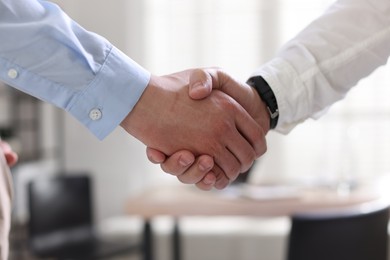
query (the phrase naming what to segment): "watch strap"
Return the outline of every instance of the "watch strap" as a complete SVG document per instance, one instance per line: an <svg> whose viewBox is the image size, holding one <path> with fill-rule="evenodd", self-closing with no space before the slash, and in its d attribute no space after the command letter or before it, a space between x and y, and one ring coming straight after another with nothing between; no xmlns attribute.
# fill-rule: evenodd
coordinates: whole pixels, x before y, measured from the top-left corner
<svg viewBox="0 0 390 260"><path fill-rule="evenodd" d="M251 77L247 82L247 84L254 88L258 93L260 97L266 105L269 113L270 115L270 129L274 129L276 126L278 121L279 115L279 113L277 101L275 96L272 90L267 82L260 76L254 76L256 77Z"/></svg>

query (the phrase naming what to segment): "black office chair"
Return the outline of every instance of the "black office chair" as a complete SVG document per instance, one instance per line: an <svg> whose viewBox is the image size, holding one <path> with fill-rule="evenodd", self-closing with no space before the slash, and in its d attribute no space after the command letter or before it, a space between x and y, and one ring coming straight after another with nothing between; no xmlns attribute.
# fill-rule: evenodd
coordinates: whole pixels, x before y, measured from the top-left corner
<svg viewBox="0 0 390 260"><path fill-rule="evenodd" d="M288 242L287 255L287 260L387 260L388 248L388 234L389 208L388 204L375 203L373 204L364 204L359 207L338 211L297 215L292 217L292 224Z"/></svg>
<svg viewBox="0 0 390 260"><path fill-rule="evenodd" d="M109 258L116 255L128 254L132 252L140 253L142 248L141 243L134 243L134 241L118 241L106 240L99 236L95 230L93 223L93 215L90 178L86 175L78 175L76 176L63 176L37 179L29 183L28 188L30 221L29 222L29 245L33 254L40 257L48 257L58 259L82 259L84 260Z"/></svg>

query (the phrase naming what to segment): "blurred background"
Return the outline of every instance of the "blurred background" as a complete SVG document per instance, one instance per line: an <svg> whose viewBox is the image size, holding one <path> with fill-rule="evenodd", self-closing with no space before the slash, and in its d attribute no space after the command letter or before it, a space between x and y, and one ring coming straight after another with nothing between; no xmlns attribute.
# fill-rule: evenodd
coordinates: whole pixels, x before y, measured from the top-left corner
<svg viewBox="0 0 390 260"><path fill-rule="evenodd" d="M334 0L244 0L118 0L109 2L101 0L56 0L66 13L84 27L107 38L116 46L152 73L160 75L195 67L219 66L238 79L245 81L256 68L270 59L282 45L323 12ZM59 173L74 174L87 171L93 179L94 218L99 225L110 219L124 218L126 200L150 187L178 184L176 178L162 172L159 167L150 163L146 158L144 145L118 128L103 141L99 141L74 119L70 116L49 104L44 103L4 85L0 85L0 126L1 136L10 143L20 156L20 162L12 169L16 193L13 217L16 226L28 222L26 186L29 181L38 177L54 175ZM268 152L256 164L249 177L249 182L254 184L297 183L331 187L337 189L341 186L351 188L358 184L387 174L390 170L390 162L387 157L390 152L390 103L387 99L390 95L390 75L388 66L379 69L370 77L361 81L342 102L336 103L320 120L309 120L294 129L287 137L274 132L268 135ZM234 237L240 236L241 246L245 247L244 241L253 241L253 234L244 232L231 229L243 220L226 218L218 221L218 229L212 220L198 219L189 226L200 225L215 246L227 246ZM282 259L282 249L287 228L283 225L276 225L274 235L269 237L268 252L262 251L265 259ZM186 253L187 259L253 259L260 254L254 246L238 258L211 251L200 258L194 252L203 248L201 243L194 243L194 247ZM261 222L252 219L246 224L252 227L260 226L258 236L263 228ZM129 234L137 233L134 222L129 221ZM163 228L171 222L162 219ZM160 252L159 259L164 259L164 252ZM219 234L219 240L214 239Z"/></svg>

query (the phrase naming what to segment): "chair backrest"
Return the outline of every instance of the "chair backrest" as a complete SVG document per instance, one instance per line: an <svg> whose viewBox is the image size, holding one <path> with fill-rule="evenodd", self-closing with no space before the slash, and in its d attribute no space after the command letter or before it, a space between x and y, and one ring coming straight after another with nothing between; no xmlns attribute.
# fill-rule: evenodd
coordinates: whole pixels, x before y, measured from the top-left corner
<svg viewBox="0 0 390 260"><path fill-rule="evenodd" d="M374 260L387 260L388 248L388 234L389 210L388 204L381 204L367 204L352 208L338 211L297 215L292 217L292 224L288 242L287 255L287 260Z"/></svg>
<svg viewBox="0 0 390 260"><path fill-rule="evenodd" d="M31 181L28 186L29 206L30 219L29 224L29 237L32 248L38 250L58 245L68 241L79 241L88 237L93 233L91 190L90 180L87 175L78 175L74 176L62 176L45 178L41 178Z"/></svg>

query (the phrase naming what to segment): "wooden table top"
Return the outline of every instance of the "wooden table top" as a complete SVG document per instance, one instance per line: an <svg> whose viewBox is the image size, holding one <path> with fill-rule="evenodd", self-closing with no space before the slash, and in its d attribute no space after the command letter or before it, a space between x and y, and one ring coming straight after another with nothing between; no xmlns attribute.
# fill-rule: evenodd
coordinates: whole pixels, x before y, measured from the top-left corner
<svg viewBox="0 0 390 260"><path fill-rule="evenodd" d="M145 218L149 218L162 215L178 216L287 216L298 213L309 212L315 210L327 210L357 206L364 203L381 199L383 194L370 186L360 187L347 194L341 195L334 190L330 189L325 189L295 188L291 189L284 187L276 187L244 186L222 191L201 191L192 186L178 184L178 185L154 187L147 190L129 199L126 204L126 213L128 214L141 216ZM271 196L263 196L268 193L272 195ZM273 192L277 196L272 196Z"/></svg>

